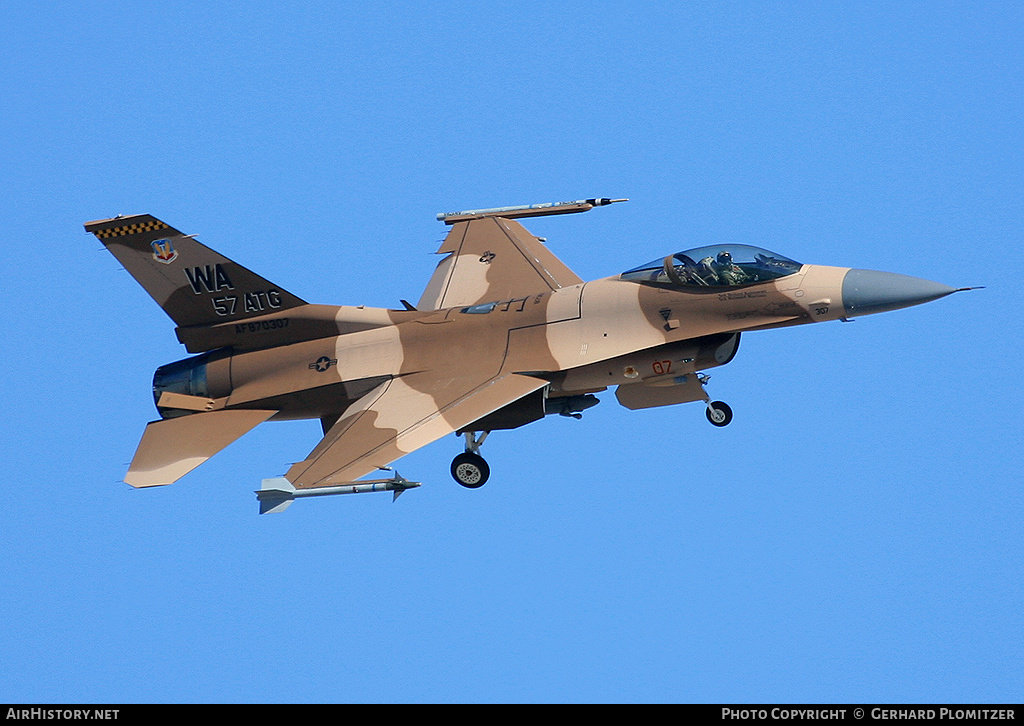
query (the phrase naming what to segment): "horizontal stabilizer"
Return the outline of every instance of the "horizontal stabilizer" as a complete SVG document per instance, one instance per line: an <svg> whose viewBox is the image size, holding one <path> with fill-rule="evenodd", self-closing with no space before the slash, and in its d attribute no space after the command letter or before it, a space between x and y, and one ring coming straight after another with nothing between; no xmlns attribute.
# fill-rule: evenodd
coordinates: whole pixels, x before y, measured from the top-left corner
<svg viewBox="0 0 1024 726"><path fill-rule="evenodd" d="M201 464L259 424L273 416L277 411L236 409L211 411L156 421L148 424L124 481L136 488L171 484Z"/></svg>

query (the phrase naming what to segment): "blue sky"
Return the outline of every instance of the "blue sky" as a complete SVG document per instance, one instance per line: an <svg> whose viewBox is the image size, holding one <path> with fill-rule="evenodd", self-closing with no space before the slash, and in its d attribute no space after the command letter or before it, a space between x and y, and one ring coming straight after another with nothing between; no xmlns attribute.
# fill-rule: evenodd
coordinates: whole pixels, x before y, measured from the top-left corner
<svg viewBox="0 0 1024 726"><path fill-rule="evenodd" d="M0 274L6 303L3 448L6 513L0 531L0 702L654 701L743 702L1021 702L1024 584L1019 290L1024 224L1023 12L1014 3L609 3L582 3L149 3L38 3L0 9L1 206L7 229ZM585 280L605 276L679 249L720 242L755 244L805 262L885 270L983 290L880 316L745 335L735 361L712 372L711 393L732 405L736 420L724 430L709 426L698 403L630 413L609 393L578 422L557 417L487 439L492 479L477 492L456 486L447 469L462 444L451 436L399 461L398 471L425 484L392 504L388 494L301 501L281 515L258 517L253 489L308 453L320 436L318 422L266 423L171 487L138 492L120 483L145 424L156 416L149 391L154 368L185 356L166 317L81 224L121 213L152 213L311 302L389 306L420 296L445 230L436 212L594 196L630 197L630 203L526 225Z"/></svg>

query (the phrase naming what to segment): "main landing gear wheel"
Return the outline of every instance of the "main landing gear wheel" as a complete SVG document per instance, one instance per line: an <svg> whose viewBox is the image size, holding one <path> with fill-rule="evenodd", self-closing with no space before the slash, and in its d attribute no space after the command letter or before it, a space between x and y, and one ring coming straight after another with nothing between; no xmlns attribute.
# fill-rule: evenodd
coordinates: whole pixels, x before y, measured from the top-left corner
<svg viewBox="0 0 1024 726"><path fill-rule="evenodd" d="M454 479L461 485L468 488L479 488L489 479L489 466L482 457L475 453L467 452L454 457L451 467L451 472Z"/></svg>
<svg viewBox="0 0 1024 726"><path fill-rule="evenodd" d="M706 411L706 416L710 423L718 427L723 427L729 424L733 417L732 409L725 403L720 401L709 402Z"/></svg>

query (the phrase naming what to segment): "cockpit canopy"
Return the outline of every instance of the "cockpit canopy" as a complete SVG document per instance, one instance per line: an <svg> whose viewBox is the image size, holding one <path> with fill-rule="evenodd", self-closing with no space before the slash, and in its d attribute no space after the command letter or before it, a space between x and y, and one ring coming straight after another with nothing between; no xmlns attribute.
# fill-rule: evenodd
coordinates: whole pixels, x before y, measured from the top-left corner
<svg viewBox="0 0 1024 726"><path fill-rule="evenodd" d="M737 244L727 244L702 247L684 251L637 267L622 273L620 279L653 285L688 289L708 287L715 288L741 286L772 280L798 272L803 265L790 259L756 247Z"/></svg>

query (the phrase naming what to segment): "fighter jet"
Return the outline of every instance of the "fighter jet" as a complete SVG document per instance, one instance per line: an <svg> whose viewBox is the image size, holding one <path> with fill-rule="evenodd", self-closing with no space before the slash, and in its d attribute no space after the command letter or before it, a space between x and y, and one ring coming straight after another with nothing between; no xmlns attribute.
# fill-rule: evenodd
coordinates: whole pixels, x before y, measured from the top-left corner
<svg viewBox="0 0 1024 726"><path fill-rule="evenodd" d="M403 309L311 304L150 215L121 216L85 224L174 321L178 340L193 356L157 368L152 383L159 419L147 425L124 481L135 488L172 484L264 420L320 419L324 438L282 477L266 479L257 493L262 513L281 511L296 498L373 491L401 492L420 485L397 475L361 480L404 456L453 432L465 438L464 451L454 458L450 470L457 483L473 489L486 483L490 471L479 450L489 432L516 428L554 414L576 417L599 401L594 394L612 387L619 403L631 410L702 401L710 424L725 427L734 417L729 406L708 396L706 370L729 363L736 356L742 332L835 320L894 310L941 298L959 290L947 285L893 273L800 263L777 253L744 244L721 244L671 253L613 276L585 283L515 219L583 212L626 199L593 199L437 214L451 228L437 253L443 256L416 306L401 300Z"/></svg>

